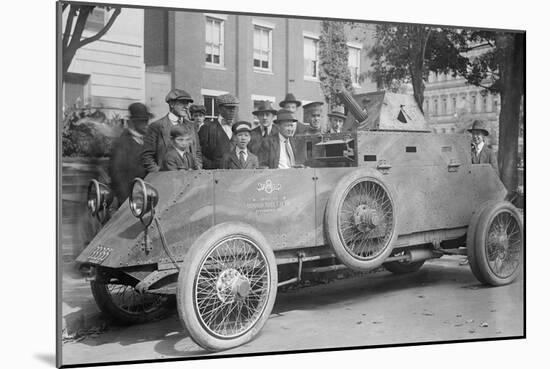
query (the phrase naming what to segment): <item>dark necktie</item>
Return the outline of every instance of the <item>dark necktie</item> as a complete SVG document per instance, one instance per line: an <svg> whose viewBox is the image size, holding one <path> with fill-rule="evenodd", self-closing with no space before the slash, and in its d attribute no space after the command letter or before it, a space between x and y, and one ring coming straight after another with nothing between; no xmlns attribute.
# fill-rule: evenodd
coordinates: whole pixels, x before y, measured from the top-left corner
<svg viewBox="0 0 550 369"><path fill-rule="evenodd" d="M244 156L244 151L240 151L239 154L239 158L241 165L242 168L244 168L246 164L245 155Z"/></svg>
<svg viewBox="0 0 550 369"><path fill-rule="evenodd" d="M267 129L265 128L264 127L262 136L265 137L267 136Z"/></svg>

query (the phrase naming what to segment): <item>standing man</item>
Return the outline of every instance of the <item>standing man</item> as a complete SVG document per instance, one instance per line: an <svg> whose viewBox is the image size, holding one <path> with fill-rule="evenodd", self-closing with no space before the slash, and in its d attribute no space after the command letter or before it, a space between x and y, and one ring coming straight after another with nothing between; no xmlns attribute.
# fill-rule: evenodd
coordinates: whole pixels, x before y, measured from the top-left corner
<svg viewBox="0 0 550 369"><path fill-rule="evenodd" d="M189 94L185 91L180 89L173 89L167 95L165 100L169 106L169 110L168 114L150 125L144 140L144 146L141 158L143 165L148 172L158 172L162 166L162 161L171 143L170 134L172 128L179 125L192 127L194 134L193 141L190 149L198 168L202 169L202 156L197 132L194 127L194 123L190 119L188 109L193 100Z"/></svg>
<svg viewBox="0 0 550 369"><path fill-rule="evenodd" d="M272 169L287 169L302 164L304 160L303 155L296 147L293 136L296 129L297 120L293 112L281 108L277 113L277 118L273 121L278 124L279 131L277 135L268 137L262 144L260 151L260 165L268 167Z"/></svg>
<svg viewBox="0 0 550 369"><path fill-rule="evenodd" d="M315 101L317 102L312 102L303 106L304 112L309 112L309 126L306 131L305 134L311 135L320 134L322 133L322 118L321 120L323 102L319 102Z"/></svg>
<svg viewBox="0 0 550 369"><path fill-rule="evenodd" d="M346 118L346 116L344 113L344 108L341 106L337 106L328 114L329 120L329 133L341 133L344 122Z"/></svg>
<svg viewBox="0 0 550 369"><path fill-rule="evenodd" d="M243 121L239 121L232 126L234 138L235 147L231 147L229 152L225 153L222 160L222 169L257 169L259 165L258 157L248 150L248 146L250 141L251 125L249 122Z"/></svg>
<svg viewBox="0 0 550 369"><path fill-rule="evenodd" d="M259 126L255 128L251 131L251 139L248 147L251 152L257 155L261 147L263 140L270 136L277 135L278 133L278 127L275 125L273 125L273 120L277 113L277 111L272 107L272 103L269 101L263 101L257 110L251 113L259 118Z"/></svg>
<svg viewBox="0 0 550 369"><path fill-rule="evenodd" d="M193 121L195 124L195 128L196 132L198 132L204 123L205 118L206 114L206 107L202 105L191 105L190 110L191 117Z"/></svg>
<svg viewBox="0 0 550 369"><path fill-rule="evenodd" d="M202 155L205 169L222 169L222 159L224 154L230 150L232 135L232 128L237 116L239 100L234 96L230 94L226 94L216 97L216 102L220 116L218 119L203 125L199 132L199 138L202 149Z"/></svg>
<svg viewBox="0 0 550 369"><path fill-rule="evenodd" d="M489 134L489 133L484 122L480 120L475 120L473 124L471 129L468 129L472 136L472 153L472 164L480 164L487 163L491 165L499 176L498 162L496 155L491 149L487 147L486 138Z"/></svg>
<svg viewBox="0 0 550 369"><path fill-rule="evenodd" d="M292 93L287 93L284 99L278 104L281 108L292 112L293 114L297 115L297 110L301 105L301 101L298 101ZM298 121L297 120L295 134L302 134L306 133L308 127L304 124Z"/></svg>
<svg viewBox="0 0 550 369"><path fill-rule="evenodd" d="M122 133L112 147L109 165L109 174L111 178L111 186L120 206L128 197L130 189L130 183L135 177L144 178L147 173L141 162L140 156L143 149L144 138L149 120L152 115L143 103L133 103L128 107L129 117L127 127Z"/></svg>

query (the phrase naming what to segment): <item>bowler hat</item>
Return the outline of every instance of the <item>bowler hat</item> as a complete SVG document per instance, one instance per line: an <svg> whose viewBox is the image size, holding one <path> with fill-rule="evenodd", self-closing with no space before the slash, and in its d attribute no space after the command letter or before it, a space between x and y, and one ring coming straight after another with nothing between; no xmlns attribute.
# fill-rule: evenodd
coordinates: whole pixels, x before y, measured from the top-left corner
<svg viewBox="0 0 550 369"><path fill-rule="evenodd" d="M195 113L201 113L205 115L206 115L206 107L202 105L191 105L189 109L191 115Z"/></svg>
<svg viewBox="0 0 550 369"><path fill-rule="evenodd" d="M291 93L287 93L284 100L279 103L279 107L283 107L285 103L294 103L299 107L301 106L301 102L297 100L293 94Z"/></svg>
<svg viewBox="0 0 550 369"><path fill-rule="evenodd" d="M262 101L257 110L253 111L252 114L256 115L261 112L269 112L275 115L276 113L277 115L277 110L274 109L272 105L271 101Z"/></svg>
<svg viewBox="0 0 550 369"><path fill-rule="evenodd" d="M468 132L472 133L472 131L476 130L480 131L486 136L490 135L489 134L489 132L484 121L480 120L475 120L472 125L472 128L467 130Z"/></svg>
<svg viewBox="0 0 550 369"><path fill-rule="evenodd" d="M239 102L238 98L230 94L222 94L224 95L217 96L215 100L217 105L219 106L223 106L227 105L228 106L235 106L239 104Z"/></svg>
<svg viewBox="0 0 550 369"><path fill-rule="evenodd" d="M153 115L149 112L147 108L144 104L137 102L136 103L132 103L128 108L129 114L129 118L132 119L150 119Z"/></svg>
<svg viewBox="0 0 550 369"><path fill-rule="evenodd" d="M183 90L179 89L172 89L166 96L165 101L168 102L174 100L181 100L188 101L192 103L193 101L190 94L187 92Z"/></svg>
<svg viewBox="0 0 550 369"><path fill-rule="evenodd" d="M252 124L246 121L240 121L234 124L233 123L232 130L233 134L236 135L239 133L243 132L247 132L250 133Z"/></svg>
<svg viewBox="0 0 550 369"><path fill-rule="evenodd" d="M277 113L277 117L274 121L274 123L279 123L285 121L289 121L296 122L298 121L295 116L294 113L288 110L284 109L280 109Z"/></svg>
<svg viewBox="0 0 550 369"><path fill-rule="evenodd" d="M328 112L328 116L330 117L332 116L336 117L339 117L343 119L346 119L346 115L344 113L344 109L342 106L338 105L339 106L335 106L329 114Z"/></svg>

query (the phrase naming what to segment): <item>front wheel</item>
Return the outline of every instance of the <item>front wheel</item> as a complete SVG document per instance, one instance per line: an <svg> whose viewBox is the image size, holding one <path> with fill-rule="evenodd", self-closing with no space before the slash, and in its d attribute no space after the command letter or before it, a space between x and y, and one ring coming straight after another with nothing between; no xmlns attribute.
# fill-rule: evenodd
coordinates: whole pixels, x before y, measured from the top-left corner
<svg viewBox="0 0 550 369"><path fill-rule="evenodd" d="M252 340L259 332L268 318L274 304L277 288L277 267L274 253L263 236L258 231L246 224L234 222L218 224L200 236L194 243L187 254L178 279L177 305L179 314L194 341L207 350L216 351L233 348Z"/></svg>
<svg viewBox="0 0 550 369"><path fill-rule="evenodd" d="M519 275L523 252L523 226L519 211L511 203L504 201L487 203L478 213L477 226L472 227L473 234L469 234L467 240L468 259L474 274L480 282L495 286L505 285L514 281Z"/></svg>

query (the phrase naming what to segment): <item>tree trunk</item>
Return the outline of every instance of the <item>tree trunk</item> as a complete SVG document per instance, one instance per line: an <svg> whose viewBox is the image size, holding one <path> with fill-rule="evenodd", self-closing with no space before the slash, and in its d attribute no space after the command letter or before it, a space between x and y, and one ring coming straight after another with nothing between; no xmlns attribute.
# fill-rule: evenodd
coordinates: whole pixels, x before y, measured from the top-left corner
<svg viewBox="0 0 550 369"><path fill-rule="evenodd" d="M520 115L522 96L524 89L524 65L525 35L521 33L515 34L502 34L497 37L496 44L497 48L502 52L499 68L501 72L501 109L499 117L499 147L498 158L501 180L509 191L516 191L518 184L517 159L518 153L518 143L520 120Z"/></svg>

